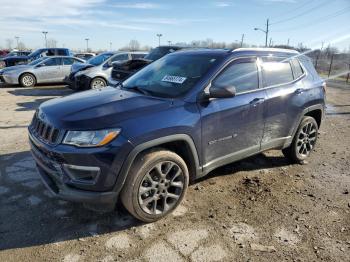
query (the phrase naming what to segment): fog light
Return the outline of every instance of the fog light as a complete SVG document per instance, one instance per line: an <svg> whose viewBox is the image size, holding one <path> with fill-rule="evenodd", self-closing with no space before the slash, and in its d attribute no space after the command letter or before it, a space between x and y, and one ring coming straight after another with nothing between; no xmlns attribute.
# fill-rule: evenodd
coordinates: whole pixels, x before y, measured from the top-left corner
<svg viewBox="0 0 350 262"><path fill-rule="evenodd" d="M63 164L64 169L65 171L72 180L73 182L93 184L96 182L100 173L100 168L98 167L80 166L65 164Z"/></svg>

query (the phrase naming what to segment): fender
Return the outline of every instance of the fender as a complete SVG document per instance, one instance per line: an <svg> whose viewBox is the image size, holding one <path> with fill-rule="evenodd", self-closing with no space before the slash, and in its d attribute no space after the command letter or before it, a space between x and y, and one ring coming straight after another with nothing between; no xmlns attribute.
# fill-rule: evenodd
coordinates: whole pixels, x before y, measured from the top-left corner
<svg viewBox="0 0 350 262"><path fill-rule="evenodd" d="M313 105L304 109L301 114L298 121L297 122L298 124L294 126L292 132L290 136L286 141L283 147L284 148L289 147L292 142L296 132L301 122L303 117L309 112L316 110L321 110L322 114L322 120L324 117L324 104L315 104L317 105Z"/></svg>
<svg viewBox="0 0 350 262"><path fill-rule="evenodd" d="M199 164L199 159L197 150L195 145L192 139L189 135L185 134L175 134L163 137L162 137L142 143L136 146L129 154L127 158L124 162L120 171L117 178L113 191L119 194L124 184L133 162L139 153L147 149L164 144L165 143L180 141L183 141L187 143L191 151L195 164L195 178L199 177L202 173L202 169Z"/></svg>

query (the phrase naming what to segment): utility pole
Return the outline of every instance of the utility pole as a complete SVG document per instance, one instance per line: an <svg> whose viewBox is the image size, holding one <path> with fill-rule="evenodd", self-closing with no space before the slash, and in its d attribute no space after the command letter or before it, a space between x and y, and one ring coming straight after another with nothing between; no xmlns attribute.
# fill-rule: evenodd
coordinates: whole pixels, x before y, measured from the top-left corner
<svg viewBox="0 0 350 262"><path fill-rule="evenodd" d="M17 48L19 51L19 38L21 37L16 36L15 37L17 44Z"/></svg>
<svg viewBox="0 0 350 262"><path fill-rule="evenodd" d="M242 34L241 42L240 46L243 47L244 40L245 34Z"/></svg>
<svg viewBox="0 0 350 262"><path fill-rule="evenodd" d="M321 47L321 48L318 54L317 55L315 63L315 69L317 70L318 61L323 49L324 43L323 41Z"/></svg>
<svg viewBox="0 0 350 262"><path fill-rule="evenodd" d="M44 34L45 44L46 49L47 47L47 37L48 31L44 31L42 33Z"/></svg>
<svg viewBox="0 0 350 262"><path fill-rule="evenodd" d="M257 31L257 30L261 31L265 33L265 47L269 46L268 45L268 41L269 29L270 24L269 23L269 19L267 19L266 26L266 30L264 30L260 28L255 28L253 29Z"/></svg>
<svg viewBox="0 0 350 262"><path fill-rule="evenodd" d="M157 34L156 36L158 37L159 43L159 47L160 45L160 40L162 36L162 34Z"/></svg>
<svg viewBox="0 0 350 262"><path fill-rule="evenodd" d="M333 63L334 55L336 54L333 53L331 57L331 60L328 74L328 79L330 76Z"/></svg>
<svg viewBox="0 0 350 262"><path fill-rule="evenodd" d="M85 38L86 44L86 50L88 53L88 42L90 39L89 38Z"/></svg>
<svg viewBox="0 0 350 262"><path fill-rule="evenodd" d="M108 43L110 44L110 52L112 49L112 42Z"/></svg>
<svg viewBox="0 0 350 262"><path fill-rule="evenodd" d="M272 44L272 38L270 38L269 45L270 48Z"/></svg>
<svg viewBox="0 0 350 262"><path fill-rule="evenodd" d="M287 45L288 47L290 43L290 39L288 38Z"/></svg>
<svg viewBox="0 0 350 262"><path fill-rule="evenodd" d="M169 46L171 46L172 42L173 41L167 41Z"/></svg>

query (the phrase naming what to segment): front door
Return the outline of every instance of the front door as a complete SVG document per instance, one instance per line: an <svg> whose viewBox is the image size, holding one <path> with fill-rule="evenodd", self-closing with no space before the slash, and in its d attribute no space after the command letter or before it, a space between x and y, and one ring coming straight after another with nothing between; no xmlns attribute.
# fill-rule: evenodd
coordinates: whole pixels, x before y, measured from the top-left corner
<svg viewBox="0 0 350 262"><path fill-rule="evenodd" d="M236 96L232 98L228 98L212 99L208 102L199 104L201 114L202 124L202 158L204 161L204 171L208 172L218 166L229 163L255 153L259 151L264 129L264 116L266 92L260 88L260 80L258 67L256 58L243 58L232 61L212 82L212 86L226 86L231 85L236 87Z"/></svg>
<svg viewBox="0 0 350 262"><path fill-rule="evenodd" d="M52 57L54 58L49 58L37 66L35 70L35 74L39 83L49 83L60 82L61 73L62 67L62 59L60 58L56 58Z"/></svg>

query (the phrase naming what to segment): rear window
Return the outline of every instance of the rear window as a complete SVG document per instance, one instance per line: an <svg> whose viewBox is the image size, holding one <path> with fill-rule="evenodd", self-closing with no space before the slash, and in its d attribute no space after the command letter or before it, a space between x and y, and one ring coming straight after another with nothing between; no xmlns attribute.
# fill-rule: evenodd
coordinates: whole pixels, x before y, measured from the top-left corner
<svg viewBox="0 0 350 262"><path fill-rule="evenodd" d="M268 58L270 57L266 58L262 58L263 62L262 67L264 86L265 87L277 85L285 84L294 80L293 75L292 69L290 64L289 61L283 58L279 59L273 58Z"/></svg>

